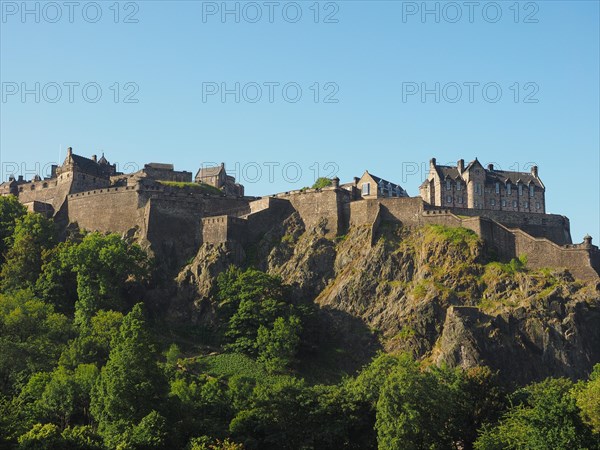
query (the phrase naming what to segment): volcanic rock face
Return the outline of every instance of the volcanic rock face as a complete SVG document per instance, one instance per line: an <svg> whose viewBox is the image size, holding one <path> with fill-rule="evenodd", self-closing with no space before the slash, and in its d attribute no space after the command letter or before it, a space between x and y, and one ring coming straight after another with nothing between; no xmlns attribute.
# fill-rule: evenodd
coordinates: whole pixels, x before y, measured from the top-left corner
<svg viewBox="0 0 600 450"><path fill-rule="evenodd" d="M326 238L327 223L307 230L298 215L292 215L265 235L258 245L243 249L236 244L204 245L194 260L179 274L177 304L181 308L191 308L194 317L201 321L212 319L215 277L230 264L252 265L279 277L292 288L292 295L315 301L326 315L342 314L362 321L383 349L390 352L407 351L436 363L465 367L487 365L501 373L507 380L522 383L550 376L584 377L600 359L600 296L596 287L576 281L569 273L558 269L528 271L521 261L505 264L489 262L482 243L475 234L464 229L433 226L411 229L392 224L382 224L377 236L372 236L369 227L353 227L346 235L331 239ZM355 345L355 337L342 324L337 323L349 346Z"/></svg>

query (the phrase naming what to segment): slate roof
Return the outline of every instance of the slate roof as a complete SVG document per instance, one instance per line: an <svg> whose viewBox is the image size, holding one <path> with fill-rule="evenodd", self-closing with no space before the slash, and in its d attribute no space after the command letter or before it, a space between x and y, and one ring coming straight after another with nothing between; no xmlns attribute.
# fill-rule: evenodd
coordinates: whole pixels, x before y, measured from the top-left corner
<svg viewBox="0 0 600 450"><path fill-rule="evenodd" d="M499 170L494 170L492 171L486 170L486 175L487 181L492 183L499 182L504 184L509 181L514 184L520 182L527 185L531 183L538 187L542 188L544 187L540 180L528 172L505 171Z"/></svg>
<svg viewBox="0 0 600 450"><path fill-rule="evenodd" d="M455 179L462 178L458 171L457 167L447 166L436 166L436 168L441 178L444 179L448 176L453 179Z"/></svg>
<svg viewBox="0 0 600 450"><path fill-rule="evenodd" d="M522 172L484 169L486 174L486 183L494 183L499 182L505 184L509 181L514 184L520 182L526 185L533 183L536 187L544 188L543 183L530 172ZM443 180L449 177L453 180L462 179L462 176L460 175L456 166L436 165L436 169L441 179ZM469 170L479 160L475 160L470 162L465 168L463 173ZM424 182L422 186L426 183Z"/></svg>
<svg viewBox="0 0 600 450"><path fill-rule="evenodd" d="M203 168L200 169L197 174L196 177L202 178L216 176L225 168L221 165L218 166Z"/></svg>
<svg viewBox="0 0 600 450"><path fill-rule="evenodd" d="M408 196L407 192L399 185L388 181L370 173L369 174L378 185L383 183L384 185L389 186L395 191L399 189L402 194L403 195Z"/></svg>

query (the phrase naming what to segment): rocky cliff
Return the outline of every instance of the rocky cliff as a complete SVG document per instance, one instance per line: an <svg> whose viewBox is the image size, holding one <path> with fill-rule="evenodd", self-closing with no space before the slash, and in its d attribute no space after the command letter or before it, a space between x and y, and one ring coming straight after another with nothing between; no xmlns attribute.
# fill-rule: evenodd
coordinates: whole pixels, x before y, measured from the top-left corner
<svg viewBox="0 0 600 450"><path fill-rule="evenodd" d="M522 383L550 376L584 377L600 359L600 286L575 280L568 272L558 269L528 270L524 261L515 260L510 264L491 262L480 239L467 229L435 226L408 229L393 223L383 223L374 237L370 227L352 227L347 235L327 239L327 222L307 229L298 215L292 215L264 235L258 244L244 247L231 244L203 245L196 257L179 275L171 310L196 321L210 321L216 275L230 264L251 265L278 276L291 287L292 295L317 302L324 316L358 319L371 331L372 344L390 352L407 351L438 364L467 367L485 364L498 371L508 380ZM331 320L330 324L349 346L365 346L364 336L357 337L341 320Z"/></svg>

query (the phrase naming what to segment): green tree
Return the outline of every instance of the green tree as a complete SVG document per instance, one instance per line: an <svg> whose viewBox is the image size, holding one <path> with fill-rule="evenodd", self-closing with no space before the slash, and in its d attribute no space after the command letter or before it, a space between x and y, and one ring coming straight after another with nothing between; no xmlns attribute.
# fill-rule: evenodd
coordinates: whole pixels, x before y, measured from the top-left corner
<svg viewBox="0 0 600 450"><path fill-rule="evenodd" d="M332 184L332 180L328 178L324 177L319 177L312 186L312 189L318 189L331 186Z"/></svg>
<svg viewBox="0 0 600 450"><path fill-rule="evenodd" d="M165 378L157 363L158 355L152 343L146 327L141 304L137 304L124 318L118 334L114 340L107 364L102 370L92 392L91 413L98 423L100 432L109 446L118 441L121 434L136 424L152 411L160 408L166 397L167 388Z"/></svg>
<svg viewBox="0 0 600 450"><path fill-rule="evenodd" d="M316 408L317 399L314 394L303 381L292 377L286 377L271 383L260 384L254 389L249 408L238 412L230 425L230 430L234 439L241 442L249 448L288 450L303 448L312 448L314 440L313 425L310 412Z"/></svg>
<svg viewBox="0 0 600 450"><path fill-rule="evenodd" d="M170 389L171 419L177 423L177 437L182 448L191 437L197 435L199 429L212 436L221 437L226 435L228 425L232 417L231 403L225 385L217 379L203 375L195 377L178 377L171 382Z"/></svg>
<svg viewBox="0 0 600 450"><path fill-rule="evenodd" d="M104 449L101 438L94 430L91 426L88 425L84 426L76 426L65 429L61 434L64 442L62 448L66 450L100 450Z"/></svg>
<svg viewBox="0 0 600 450"><path fill-rule="evenodd" d="M284 301L284 290L280 279L251 268L243 271L232 266L229 270L219 275L218 280L220 307L222 316L229 322L226 334L230 342L227 348L254 356L257 354L257 343L258 330L262 325L271 330L275 321L278 317L286 318L293 314L294 307Z"/></svg>
<svg viewBox="0 0 600 450"><path fill-rule="evenodd" d="M71 241L63 242L42 253L42 261L41 272L38 278L34 289L37 296L44 301L54 305L57 311L72 316L77 298L77 279L76 274L73 270L73 264L71 260L71 256L73 249L77 244Z"/></svg>
<svg viewBox="0 0 600 450"><path fill-rule="evenodd" d="M580 408L582 417L585 423L592 427L592 429L596 434L600 434L600 364L596 364L591 375L587 383L582 383L576 396L578 408Z"/></svg>
<svg viewBox="0 0 600 450"><path fill-rule="evenodd" d="M271 331L263 325L259 326L256 343L259 355L258 360L263 363L269 372L282 372L291 365L294 360L296 354L300 343L300 335L302 328L300 319L296 316L291 316L288 318L279 317L275 320Z"/></svg>
<svg viewBox="0 0 600 450"><path fill-rule="evenodd" d="M573 390L573 382L562 378L557 379L549 378L539 383L535 383L517 391L511 396L513 404L497 425L485 427L475 443L475 448L479 450L512 449L530 448L535 449L573 449L597 447L599 443L594 441L590 428L581 421L580 413Z"/></svg>
<svg viewBox="0 0 600 450"><path fill-rule="evenodd" d="M111 346L112 339L118 334L123 318L123 313L111 310L109 311L99 310L91 319L89 326L79 328L79 335L69 343L69 346L61 353L60 364L74 370L79 364L95 364L99 367L104 366L107 362Z"/></svg>
<svg viewBox="0 0 600 450"><path fill-rule="evenodd" d="M27 214L27 210L24 205L21 204L16 196L10 195L8 196L0 196L0 265L4 260L4 256L8 248L12 247L12 238L17 220L21 218Z"/></svg>
<svg viewBox="0 0 600 450"><path fill-rule="evenodd" d="M56 229L54 223L39 214L31 213L17 219L12 238L12 245L6 253L6 259L1 272L2 286L3 290L11 290L29 288L33 287L41 272L42 264L42 254L53 246L56 241Z"/></svg>
<svg viewBox="0 0 600 450"><path fill-rule="evenodd" d="M129 244L115 234L103 235L99 233L92 233L85 236L81 243L69 248L68 263L76 274L78 299L75 306L77 323L87 323L98 310L103 309L124 310L127 305L127 291L137 282L141 282L149 276L149 261L145 252L136 244Z"/></svg>
<svg viewBox="0 0 600 450"><path fill-rule="evenodd" d="M42 409L46 412L46 416L56 423L63 429L67 427L74 419L84 423L89 423L91 418L89 414L90 400L90 394L93 386L99 374L98 368L93 364L83 364L76 367L75 371L71 371L63 366L59 366L52 372L52 376L45 388L39 402Z"/></svg>
<svg viewBox="0 0 600 450"><path fill-rule="evenodd" d="M421 369L420 365L409 357L405 356L387 378L382 388L377 405L376 426L379 449L420 449L453 448L454 444L449 430L453 412L453 400L451 391L446 384L440 383L434 374L429 371Z"/></svg>
<svg viewBox="0 0 600 450"><path fill-rule="evenodd" d="M19 450L54 450L63 447L64 442L60 430L56 425L48 423L49 424L36 424L29 431L18 438Z"/></svg>
<svg viewBox="0 0 600 450"><path fill-rule="evenodd" d="M12 393L18 384L23 384L32 373L50 370L55 364L66 343L71 336L72 329L67 317L54 311L53 307L42 302L34 297L30 291L16 291L10 294L0 294L0 392Z"/></svg>

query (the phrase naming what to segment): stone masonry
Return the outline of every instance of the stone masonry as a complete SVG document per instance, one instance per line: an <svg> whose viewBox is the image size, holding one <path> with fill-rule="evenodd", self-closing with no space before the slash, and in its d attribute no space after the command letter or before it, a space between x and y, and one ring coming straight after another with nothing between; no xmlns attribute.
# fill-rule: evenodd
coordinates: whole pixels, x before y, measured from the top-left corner
<svg viewBox="0 0 600 450"><path fill-rule="evenodd" d="M193 183L191 172L177 171L169 164L150 163L134 174L120 174L106 159L86 158L76 155L70 149L62 166L53 168L51 177L43 180L38 177L30 181L12 177L0 186L0 195L15 195L31 210L51 216L62 226L73 224L90 231L113 232L135 239L152 252L165 267L175 269L195 255L203 243L235 242L244 245L257 243L267 232L293 214L297 214L307 230L319 227L329 239L345 234L352 227L368 227L374 240L380 223L393 222L412 227L431 223L469 228L477 233L489 248L505 261L525 255L531 268L558 266L568 268L578 279L598 280L600 269L600 252L588 235L581 244L572 244L568 218L545 213L544 201L545 190L535 167L530 174L493 172L493 168L483 169L476 159L466 167L460 160L455 169L438 165L432 160L429 178L421 185L421 197L409 197L398 185L375 178L366 171L361 184L373 182L388 190L375 195L376 187L363 195L360 179L355 177L354 183L342 184L335 177L330 187L292 191L260 198L239 195L244 189L224 172L224 166L212 171L199 171ZM517 198L517 208L503 208L502 198ZM443 197L452 191L451 207L447 207ZM497 184L501 182L500 191L496 199ZM458 195L464 196L462 202L457 201ZM512 187L508 190L508 178Z"/></svg>

